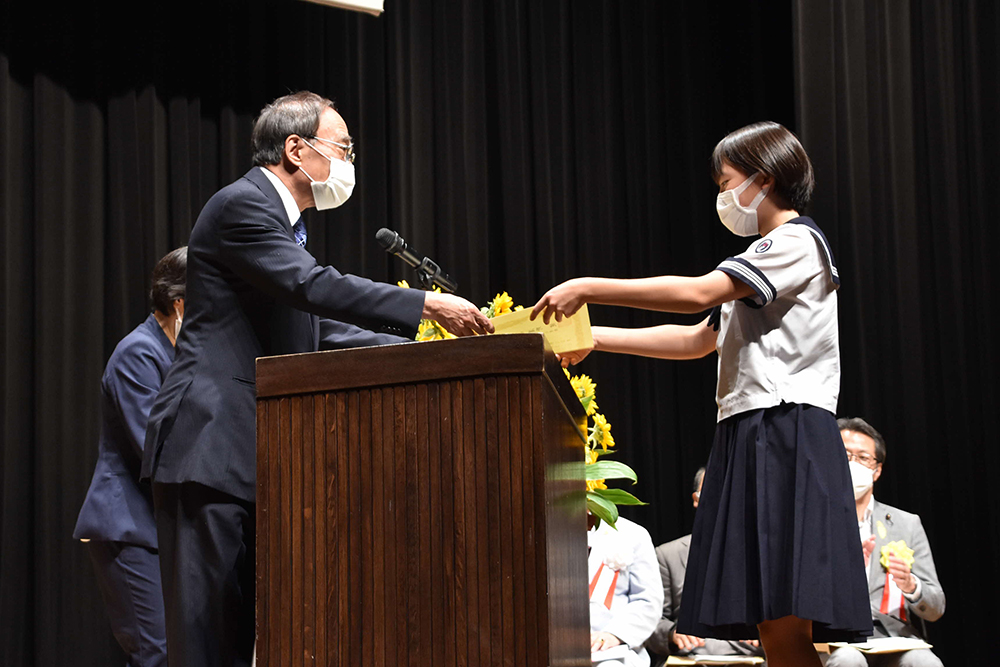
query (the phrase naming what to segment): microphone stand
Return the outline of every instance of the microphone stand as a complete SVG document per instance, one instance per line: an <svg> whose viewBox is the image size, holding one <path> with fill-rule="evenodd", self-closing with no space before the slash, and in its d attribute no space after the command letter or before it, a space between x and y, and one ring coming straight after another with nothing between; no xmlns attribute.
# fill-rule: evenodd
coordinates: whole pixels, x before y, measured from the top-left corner
<svg viewBox="0 0 1000 667"><path fill-rule="evenodd" d="M429 258L424 257L419 266L415 267L419 283L422 289L430 291L435 285L435 281L442 292L453 293L453 290L443 287L440 283L439 279L443 272L438 264Z"/></svg>

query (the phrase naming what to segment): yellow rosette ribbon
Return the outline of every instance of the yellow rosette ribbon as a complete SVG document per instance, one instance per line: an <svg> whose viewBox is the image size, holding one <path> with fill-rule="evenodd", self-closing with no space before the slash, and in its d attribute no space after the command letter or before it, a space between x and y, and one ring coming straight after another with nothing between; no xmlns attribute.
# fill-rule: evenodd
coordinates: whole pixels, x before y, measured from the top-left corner
<svg viewBox="0 0 1000 667"><path fill-rule="evenodd" d="M908 547L904 539L887 543L881 549L880 563L885 570L889 570L889 559L890 555L894 555L912 569L914 561L914 551Z"/></svg>

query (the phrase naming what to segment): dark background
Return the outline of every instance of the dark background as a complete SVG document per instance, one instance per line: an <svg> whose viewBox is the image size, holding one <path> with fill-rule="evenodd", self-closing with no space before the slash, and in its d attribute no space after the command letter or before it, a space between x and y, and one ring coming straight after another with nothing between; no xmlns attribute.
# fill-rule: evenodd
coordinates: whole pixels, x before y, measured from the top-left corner
<svg viewBox="0 0 1000 667"><path fill-rule="evenodd" d="M840 293L843 372L840 415L863 415L886 435L890 454L875 494L882 500L921 515L949 601L948 613L931 627L931 640L946 664L987 664L996 656L991 604L1000 594L993 568L998 552L997 352L994 337L995 281L989 268L996 240L993 159L1000 151L999 14L994 2L803 0L753 2L389 0L380 19L288 0L181 2L113 10L4 3L0 15L0 176L3 432L0 463L0 665L120 665L85 550L70 536L96 460L99 375L116 342L145 316L149 272L157 259L185 241L208 196L247 171L251 122L263 104L286 92L308 88L335 99L357 143L359 184L347 205L331 213L308 212L311 252L339 269L391 281L414 276L373 242L378 227L392 227L458 279L462 294L481 305L502 289L527 306L558 281L581 275L632 277L669 273L700 275L747 245L718 224L707 160L715 143L732 129L766 118L798 132L816 167L818 186L811 212L832 242L844 282ZM597 381L599 398L625 460L641 475L636 492L651 505L629 512L661 543L691 530L690 478L707 456L715 421L715 359L675 363L596 354L579 367ZM634 326L698 319L594 306L594 323Z"/></svg>

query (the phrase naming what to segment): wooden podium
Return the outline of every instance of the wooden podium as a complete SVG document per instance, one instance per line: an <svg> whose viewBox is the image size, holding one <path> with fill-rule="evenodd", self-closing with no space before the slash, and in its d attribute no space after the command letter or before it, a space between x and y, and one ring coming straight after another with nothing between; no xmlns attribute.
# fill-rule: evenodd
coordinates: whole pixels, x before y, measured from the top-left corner
<svg viewBox="0 0 1000 667"><path fill-rule="evenodd" d="M266 358L257 360L257 666L264 667L324 666L525 667L590 666L582 406L540 333L473 338Z"/></svg>

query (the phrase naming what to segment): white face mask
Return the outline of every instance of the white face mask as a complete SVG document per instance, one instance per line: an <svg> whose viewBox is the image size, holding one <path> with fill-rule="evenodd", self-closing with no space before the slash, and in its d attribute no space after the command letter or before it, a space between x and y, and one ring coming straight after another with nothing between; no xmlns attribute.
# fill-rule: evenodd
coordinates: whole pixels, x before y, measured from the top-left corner
<svg viewBox="0 0 1000 667"><path fill-rule="evenodd" d="M856 461L850 461L849 466L855 498L857 500L864 496L873 486L873 479L874 471L868 468Z"/></svg>
<svg viewBox="0 0 1000 667"><path fill-rule="evenodd" d="M353 163L343 160L331 158L321 152L307 140L303 139L303 141L321 155L330 161L330 172L326 181L316 181L300 166L303 172L310 178L312 192L317 210L326 210L338 207L345 203L352 194L355 184L355 171Z"/></svg>
<svg viewBox="0 0 1000 667"><path fill-rule="evenodd" d="M739 236L750 236L759 234L756 209L767 193L769 186L765 186L747 208L739 203L739 195L753 183L759 173L755 173L734 189L727 190L719 193L717 197L717 211L723 225L733 233Z"/></svg>

